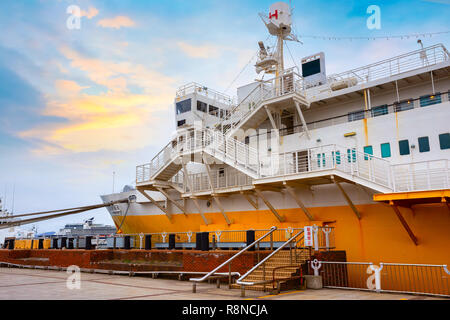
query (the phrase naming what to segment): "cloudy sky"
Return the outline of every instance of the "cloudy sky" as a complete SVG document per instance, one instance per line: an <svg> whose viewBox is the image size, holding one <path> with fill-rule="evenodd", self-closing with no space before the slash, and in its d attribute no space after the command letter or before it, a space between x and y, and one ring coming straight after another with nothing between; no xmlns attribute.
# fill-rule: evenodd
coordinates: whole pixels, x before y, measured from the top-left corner
<svg viewBox="0 0 450 320"><path fill-rule="evenodd" d="M15 188L14 212L18 213L99 203L99 195L113 192L113 171L116 172L115 191L135 180L135 166L149 161L167 141L174 128L173 98L177 87L192 81L234 95L236 87L256 79L253 65L258 41L267 39L267 32L259 17L258 12L267 13L272 1L261 0L245 1L209 1L95 0L1 0L0 5L0 160L0 196L5 197L8 208L12 209L12 195ZM449 31L450 0L413 0L377 1L355 0L338 1L318 0L293 0L294 14L294 28L297 35L342 36L378 36ZM416 38L381 40L324 40L304 37L304 44L288 43L291 54L286 53L286 65L299 64L300 58L323 50L326 55L328 74L338 72L417 49ZM98 223L112 223L105 209L85 214L37 224L39 232L57 230L66 222L72 222L95 216ZM366 22L370 15L366 12L370 4L381 7L381 30L368 30ZM81 9L80 29L67 28L73 4ZM422 39L426 46L440 42L450 47L449 33Z"/></svg>

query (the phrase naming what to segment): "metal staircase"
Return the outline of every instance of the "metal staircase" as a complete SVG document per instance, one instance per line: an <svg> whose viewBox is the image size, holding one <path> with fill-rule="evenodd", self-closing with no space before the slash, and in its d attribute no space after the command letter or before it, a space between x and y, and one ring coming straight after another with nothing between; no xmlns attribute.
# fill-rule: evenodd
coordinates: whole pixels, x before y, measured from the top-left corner
<svg viewBox="0 0 450 320"><path fill-rule="evenodd" d="M254 271L245 278L245 282L254 283L253 285L248 285L244 288L248 290L259 291L269 291L278 288L282 290L287 288L289 280L294 280L300 276L302 264L307 263L305 262L311 258L308 250L302 250L297 253L292 253L293 257L291 257L291 252L287 250L284 250L279 252L264 264L255 269ZM231 285L231 289L240 289L241 285L236 283Z"/></svg>
<svg viewBox="0 0 450 320"><path fill-rule="evenodd" d="M292 285L296 281L300 282L302 277L302 273L301 269L303 264L310 258L309 250L304 248L304 229L294 235L277 249L270 254L238 279L235 284L232 284L231 288L241 288L241 297L245 297L245 289L259 291L275 290L278 292L283 289L287 289L289 284Z"/></svg>
<svg viewBox="0 0 450 320"><path fill-rule="evenodd" d="M259 83L238 105L233 108L223 120L216 125L216 129L219 130L228 136L232 136L236 131L240 129L245 131L250 128L258 128L261 123L268 118L268 115L265 106L278 103L284 101L284 102L290 99L294 99L302 105L309 105L304 95L302 80L301 76L294 72L293 69L288 69L279 77Z"/></svg>
<svg viewBox="0 0 450 320"><path fill-rule="evenodd" d="M233 167L253 178L259 177L259 170L258 151L232 137L228 137L216 130L209 129L197 130L193 129L170 143L158 153L158 155L148 164L141 167L140 170L147 170L148 172L140 174L148 177L149 181L156 180L168 181L183 167L183 163L186 163L192 160L202 162L204 153L214 159L216 163L223 163Z"/></svg>

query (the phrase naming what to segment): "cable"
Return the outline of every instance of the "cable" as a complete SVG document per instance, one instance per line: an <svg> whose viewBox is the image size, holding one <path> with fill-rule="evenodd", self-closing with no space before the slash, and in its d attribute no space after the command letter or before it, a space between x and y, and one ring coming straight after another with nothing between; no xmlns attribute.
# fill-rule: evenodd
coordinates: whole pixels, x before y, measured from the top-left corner
<svg viewBox="0 0 450 320"><path fill-rule="evenodd" d="M291 52L289 47L288 46L286 40L285 42L286 48L287 48L292 60L293 60L294 65L297 67L297 70L301 70L300 69L295 61L295 60Z"/></svg>
<svg viewBox="0 0 450 320"><path fill-rule="evenodd" d="M248 62L242 69L239 73L230 84L224 92L225 94L237 80L240 76L245 70L248 66L258 54L259 52L259 50L256 51L256 52L251 58ZM270 35L269 35L264 42L266 42L270 37Z"/></svg>
<svg viewBox="0 0 450 320"><path fill-rule="evenodd" d="M440 31L442 32L422 33L417 33L401 35L397 35L375 36L366 36L350 37L346 36L342 37L331 36L311 35L300 35L299 38L308 38L326 40L368 40L387 39L385 40L394 39L398 39L398 38L402 40L417 37L415 38L423 37L427 37L427 36L431 37L434 35L450 34L450 31Z"/></svg>
<svg viewBox="0 0 450 320"><path fill-rule="evenodd" d="M258 53L258 51L257 51L248 62L239 73L230 84L224 92L225 93L227 92L240 76L245 70L247 67L253 60Z"/></svg>

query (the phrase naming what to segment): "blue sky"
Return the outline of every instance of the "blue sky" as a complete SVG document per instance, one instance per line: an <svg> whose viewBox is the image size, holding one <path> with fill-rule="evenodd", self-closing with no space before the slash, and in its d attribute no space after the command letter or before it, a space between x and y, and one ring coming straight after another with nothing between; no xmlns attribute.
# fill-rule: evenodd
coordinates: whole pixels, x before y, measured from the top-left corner
<svg viewBox="0 0 450 320"><path fill-rule="evenodd" d="M134 180L135 166L149 161L167 141L174 128L173 98L177 87L193 80L220 91L225 90L255 54L258 41L268 38L266 29L258 15L259 11L267 14L271 1L215 1L35 0L5 0L0 2L0 93L0 196L7 196L7 205L11 208L12 190L15 185L15 209L16 213L99 203L99 195L112 192L112 171L116 172L116 191ZM295 30L298 35L349 36L376 36L449 31L450 1L443 0L427 1L414 0L384 1L302 1L293 1ZM305 38L302 45L293 42L288 44L297 65L302 57L321 51L325 51L328 74L339 72L419 48L415 38L368 41L326 40ZM57 230L66 222L78 221L93 216L101 223L112 223L105 209L75 217L68 217L37 224L39 231ZM378 5L381 9L381 30L369 30L366 25L368 5ZM77 5L82 11L80 30L69 30L65 24L69 16L66 12L69 5ZM252 81L256 76L251 62L227 93L234 96L236 87ZM422 38L425 45L441 43L450 48L450 34ZM291 57L286 53L286 65L293 65Z"/></svg>

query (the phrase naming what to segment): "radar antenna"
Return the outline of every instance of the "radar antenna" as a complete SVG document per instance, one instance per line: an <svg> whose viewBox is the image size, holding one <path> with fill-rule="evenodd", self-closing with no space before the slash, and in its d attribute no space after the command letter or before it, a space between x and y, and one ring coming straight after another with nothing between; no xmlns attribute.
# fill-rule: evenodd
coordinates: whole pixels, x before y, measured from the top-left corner
<svg viewBox="0 0 450 320"><path fill-rule="evenodd" d="M267 51L262 41L258 42L260 49L257 62L255 66L258 74L262 71L271 74L275 73L277 78L284 70L284 41L293 41L300 42L296 35L292 33L292 11L290 5L284 2L276 2L270 6L269 17L261 13L259 15L266 26L270 34L277 37L277 45L275 50L271 54Z"/></svg>

